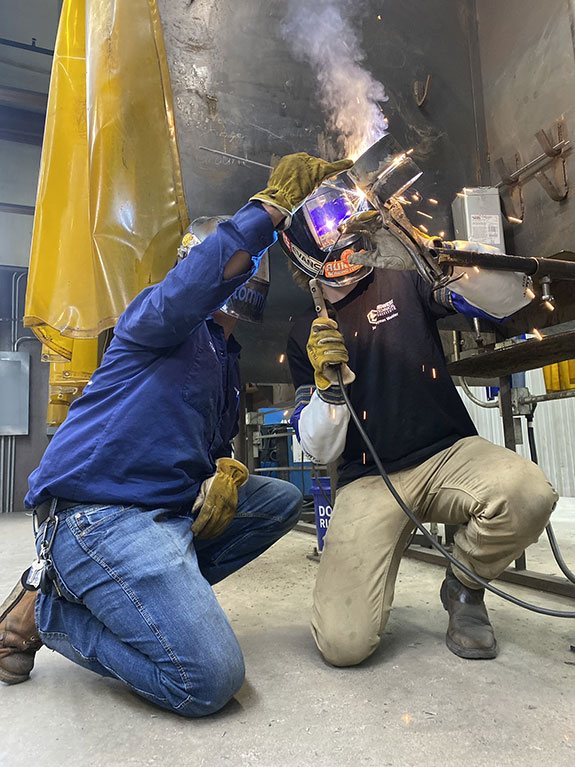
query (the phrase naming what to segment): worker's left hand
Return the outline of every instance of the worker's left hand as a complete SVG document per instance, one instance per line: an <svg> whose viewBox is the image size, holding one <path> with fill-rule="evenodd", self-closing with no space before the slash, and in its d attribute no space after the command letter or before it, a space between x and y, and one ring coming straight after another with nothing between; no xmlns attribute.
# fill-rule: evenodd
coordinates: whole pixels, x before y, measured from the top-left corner
<svg viewBox="0 0 575 767"><path fill-rule="evenodd" d="M303 152L284 156L271 172L267 187L251 198L271 206L282 212L287 220L287 227L291 222L291 215L312 192L324 181L352 167L354 160L346 159L331 163Z"/></svg>
<svg viewBox="0 0 575 767"><path fill-rule="evenodd" d="M221 458L216 461L216 473L211 477L203 482L199 493L192 510L197 515L192 525L192 530L195 536L200 539L208 539L221 535L232 521L236 513L238 501L238 489L248 481L249 475L248 469L240 462L230 458Z"/></svg>

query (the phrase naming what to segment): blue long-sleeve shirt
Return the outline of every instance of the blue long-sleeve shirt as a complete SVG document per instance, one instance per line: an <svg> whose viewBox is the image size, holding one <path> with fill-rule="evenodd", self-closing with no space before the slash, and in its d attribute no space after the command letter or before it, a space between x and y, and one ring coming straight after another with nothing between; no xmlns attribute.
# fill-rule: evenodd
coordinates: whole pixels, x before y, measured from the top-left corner
<svg viewBox="0 0 575 767"><path fill-rule="evenodd" d="M193 502L203 481L215 471L215 460L230 452L230 442L237 431L239 384L239 346L232 337L226 342L223 329L209 318L255 270L258 256L275 241L276 234L270 217L257 202L244 206L232 219L219 225L217 231L194 249L162 282L139 293L118 321L113 338L101 364L81 397L72 404L67 418L49 445L38 468L30 476L26 505L30 508L54 496L86 503L138 505L157 508L185 506ZM254 257L251 271L226 281L222 275L230 258L241 249Z"/></svg>

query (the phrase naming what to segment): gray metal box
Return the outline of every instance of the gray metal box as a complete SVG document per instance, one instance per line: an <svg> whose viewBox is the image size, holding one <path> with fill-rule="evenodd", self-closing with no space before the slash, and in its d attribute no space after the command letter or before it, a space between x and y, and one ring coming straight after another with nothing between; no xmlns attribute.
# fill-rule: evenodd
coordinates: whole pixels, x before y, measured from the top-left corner
<svg viewBox="0 0 575 767"><path fill-rule="evenodd" d="M0 351L0 436L28 435L29 431L29 400L30 378L30 355L26 352L12 352Z"/></svg>
<svg viewBox="0 0 575 767"><path fill-rule="evenodd" d="M494 246L505 252L505 247L502 216L500 199L498 189L491 187L480 187L476 188L466 188L457 196L452 205L456 239L482 243L488 245Z"/></svg>

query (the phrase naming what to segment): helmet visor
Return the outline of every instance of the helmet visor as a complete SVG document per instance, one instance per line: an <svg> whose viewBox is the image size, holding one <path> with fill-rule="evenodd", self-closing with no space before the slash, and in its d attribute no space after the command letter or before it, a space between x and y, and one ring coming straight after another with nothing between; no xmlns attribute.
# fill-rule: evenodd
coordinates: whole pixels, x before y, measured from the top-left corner
<svg viewBox="0 0 575 767"><path fill-rule="evenodd" d="M303 211L307 225L318 247L326 252L337 244L342 247L354 241L358 237L354 235L341 236L338 228L350 218L360 212L368 209L367 199L363 193L358 190L351 188L344 182L339 180L320 186L316 192L306 199L303 205Z"/></svg>

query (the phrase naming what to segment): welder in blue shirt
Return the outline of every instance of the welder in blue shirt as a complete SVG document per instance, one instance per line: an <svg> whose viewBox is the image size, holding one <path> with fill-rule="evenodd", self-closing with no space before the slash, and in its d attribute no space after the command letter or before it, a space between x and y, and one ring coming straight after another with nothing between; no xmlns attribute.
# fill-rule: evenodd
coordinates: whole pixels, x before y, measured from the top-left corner
<svg viewBox="0 0 575 767"><path fill-rule="evenodd" d="M269 186L231 218L222 220L207 237L205 220L183 242L193 246L161 283L141 292L122 315L101 365L49 445L39 467L31 474L26 504L36 510L38 557L0 608L0 680L12 685L28 679L36 652L43 643L78 664L103 676L120 679L134 692L161 707L191 718L215 712L228 702L244 681L244 664L239 645L211 586L254 559L293 527L299 516L302 496L294 486L281 480L250 476L243 465L231 458L230 442L237 431L239 382L238 367L239 347L231 335L234 323L233 299L243 300L252 288L236 293L255 275L264 253L276 239L276 229L289 227L293 211L325 179L351 166L349 160L331 163L300 153L283 158L270 175Z"/></svg>

